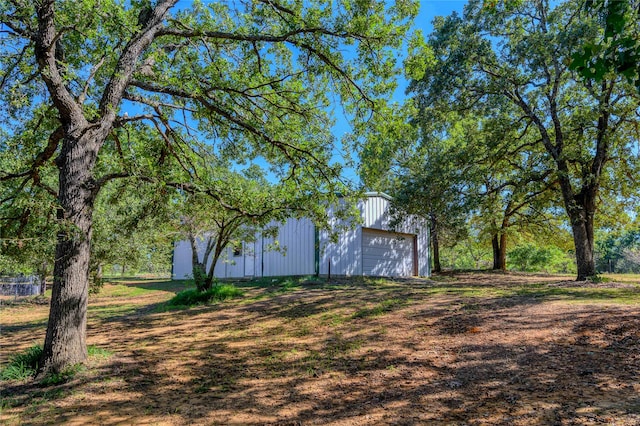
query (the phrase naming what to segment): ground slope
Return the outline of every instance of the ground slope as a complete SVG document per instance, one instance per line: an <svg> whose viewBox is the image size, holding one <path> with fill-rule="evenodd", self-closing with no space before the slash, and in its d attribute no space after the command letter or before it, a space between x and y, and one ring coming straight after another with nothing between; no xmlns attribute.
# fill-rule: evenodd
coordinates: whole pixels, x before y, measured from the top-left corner
<svg viewBox="0 0 640 426"><path fill-rule="evenodd" d="M141 282L106 287L103 295L91 301L88 342L113 352L109 358L91 358L89 368L64 385L43 387L30 383L2 383L2 422L13 424L287 424L360 425L389 424L530 425L541 424L578 425L600 423L622 425L640 425L640 288L637 282L578 285L564 277L507 274L463 273L437 277L433 280L347 280L313 284L246 287L244 298L214 305L164 313L163 303L180 287L172 283ZM43 338L48 307L30 304L3 307L0 341L3 359Z"/></svg>

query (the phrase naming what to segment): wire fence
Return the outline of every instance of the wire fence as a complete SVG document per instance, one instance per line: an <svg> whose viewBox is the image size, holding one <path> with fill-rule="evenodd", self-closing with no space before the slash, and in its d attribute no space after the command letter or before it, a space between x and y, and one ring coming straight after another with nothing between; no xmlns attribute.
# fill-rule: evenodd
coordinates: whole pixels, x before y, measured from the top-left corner
<svg viewBox="0 0 640 426"><path fill-rule="evenodd" d="M7 296L14 296L15 298L27 296L31 296L43 294L44 292L43 286L39 277L31 275L33 276L0 276L0 295Z"/></svg>

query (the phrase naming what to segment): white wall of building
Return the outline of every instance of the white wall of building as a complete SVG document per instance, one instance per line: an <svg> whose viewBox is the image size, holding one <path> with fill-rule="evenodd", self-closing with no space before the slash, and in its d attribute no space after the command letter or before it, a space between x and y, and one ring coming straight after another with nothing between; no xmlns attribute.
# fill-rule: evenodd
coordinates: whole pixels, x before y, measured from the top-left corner
<svg viewBox="0 0 640 426"><path fill-rule="evenodd" d="M258 242L261 246L261 256L256 256L260 264L256 271L256 276L311 275L315 273L315 228L311 220L304 218L300 219L288 219L284 224L280 224L277 238L260 238ZM274 246L279 247L274 250Z"/></svg>
<svg viewBox="0 0 640 426"><path fill-rule="evenodd" d="M361 222L354 225L353 229L338 232L338 241L333 243L330 239L331 232L325 231L320 232L320 274L325 275L330 271L331 275L363 275L368 268L363 265L363 228L390 232L391 219L389 212L391 197L385 194L369 194L367 198L358 202L358 208L361 213ZM425 276L430 275L429 264L429 242L428 227L427 222L416 217L411 217L396 225L394 232L408 235L394 235L399 239L417 237L417 253L418 275ZM339 224L337 220L332 225L336 231ZM406 276L401 274L390 273L389 276ZM383 271L389 271L389 268L380 268L381 276Z"/></svg>
<svg viewBox="0 0 640 426"><path fill-rule="evenodd" d="M429 238L427 222L416 218L408 219L397 225L393 231L400 234L391 233L389 212L390 197L384 194L370 194L366 199L359 202L357 206L361 213L361 219L349 225L335 218L329 223L338 239L334 242L331 238L332 232L324 230L318 232L310 219L288 219L285 223L268 225L279 227L278 237L273 238L257 234L255 241L243 243L242 256L233 256L233 248L227 247L215 269L215 276L219 278L297 275L313 275L316 271L316 258L320 274L342 275L353 276L373 271L375 275L405 276L409 264L413 266L413 256L392 268L387 258L387 265L372 269L371 265L363 266L363 227L372 230L387 231L380 237L406 255L409 243L416 247L418 275L426 276L430 275L429 264ZM175 244L173 264L173 274L176 279L185 279L191 277L191 249L188 242L182 241ZM395 252L386 252L384 256L391 257L398 256ZM202 253L204 249L204 242L201 242L198 250ZM372 262L371 251L366 262ZM316 237L319 251L316 253Z"/></svg>
<svg viewBox="0 0 640 426"><path fill-rule="evenodd" d="M234 256L232 247L227 247L222 253L214 271L214 276L220 278L240 277L244 276L245 266L245 247L254 245L252 243L243 243L243 256ZM191 247L189 241L180 241L174 244L173 265L173 277L176 279L185 279L192 278L192 268ZM197 239L198 251L201 259L205 249L206 244L204 238ZM211 264L211 258L207 264L207 271Z"/></svg>

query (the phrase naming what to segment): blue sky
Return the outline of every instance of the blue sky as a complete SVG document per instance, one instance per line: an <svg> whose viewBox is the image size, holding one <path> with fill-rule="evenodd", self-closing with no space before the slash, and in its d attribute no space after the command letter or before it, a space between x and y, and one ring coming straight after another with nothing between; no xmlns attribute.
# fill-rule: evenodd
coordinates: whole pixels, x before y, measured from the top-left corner
<svg viewBox="0 0 640 426"><path fill-rule="evenodd" d="M432 21L437 16L446 16L455 11L461 14L464 6L467 2L467 0L424 0L420 2L420 11L418 16L414 22L414 28L422 30L425 37L432 31ZM399 85L399 92L395 95L400 96L400 100L404 97L404 93L407 83L406 81L401 81Z"/></svg>
<svg viewBox="0 0 640 426"><path fill-rule="evenodd" d="M437 16L446 16L454 12L462 13L463 8L468 0L424 0L420 2L420 10L419 14L414 22L414 29L421 30L425 38L432 30L432 21ZM336 116L336 123L333 129L334 136L339 140L343 137L342 136L350 131L349 125L344 117ZM405 97L405 90L409 82L400 76L398 83L398 87L394 96L394 100L401 103ZM348 168L342 173L345 178L358 184L359 180L355 170ZM334 161L343 161L341 147L335 150Z"/></svg>

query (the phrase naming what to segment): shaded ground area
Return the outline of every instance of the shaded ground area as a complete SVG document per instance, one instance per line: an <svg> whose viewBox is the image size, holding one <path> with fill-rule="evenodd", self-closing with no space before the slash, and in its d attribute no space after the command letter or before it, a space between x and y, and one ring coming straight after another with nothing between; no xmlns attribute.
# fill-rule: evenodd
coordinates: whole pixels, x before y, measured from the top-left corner
<svg viewBox="0 0 640 426"><path fill-rule="evenodd" d="M536 425L640 424L640 282L576 284L565 277L461 272L426 280L345 280L304 285L245 287L243 299L180 311L166 311L162 305L182 284L146 282L105 287L104 295L91 301L88 343L113 351L111 358L91 360L89 368L64 385L43 388L31 383L3 383L0 421L9 424L294 424L372 425L377 424ZM2 307L2 359L43 339L47 306L30 304Z"/></svg>

